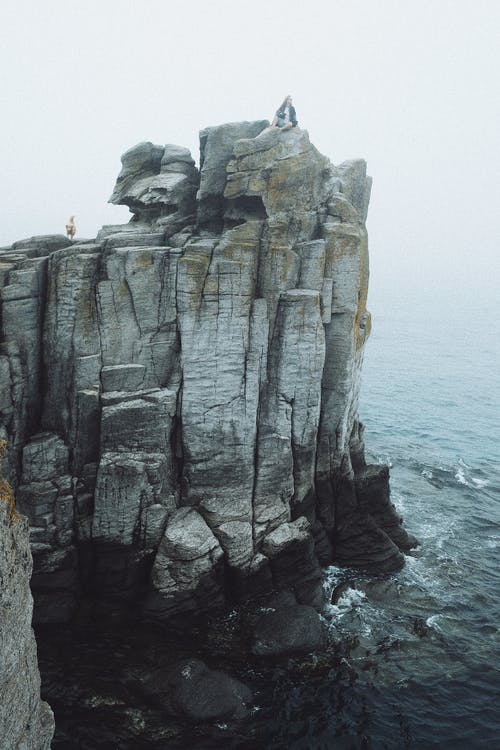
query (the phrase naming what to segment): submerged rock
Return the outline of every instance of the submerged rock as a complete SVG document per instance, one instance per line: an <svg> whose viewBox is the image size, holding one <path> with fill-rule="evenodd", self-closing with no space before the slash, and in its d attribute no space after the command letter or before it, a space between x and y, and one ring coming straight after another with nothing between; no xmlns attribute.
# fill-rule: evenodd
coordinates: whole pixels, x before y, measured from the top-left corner
<svg viewBox="0 0 500 750"><path fill-rule="evenodd" d="M257 656L276 656L314 651L325 646L326 642L326 630L317 612L311 607L304 605L294 605L264 612L257 621L254 630L251 649L253 654Z"/></svg>
<svg viewBox="0 0 500 750"><path fill-rule="evenodd" d="M253 701L253 694L244 684L221 671L211 669L199 659L187 659L179 662L166 672L159 671L150 676L147 682L147 690L161 706L172 712L194 721L210 721L226 719L242 719L247 715Z"/></svg>
<svg viewBox="0 0 500 750"><path fill-rule="evenodd" d="M390 502L387 469L365 465L363 431L357 414L364 345L370 331L366 219L371 183L362 159L335 166L310 143L307 131L296 128L284 133L266 129L267 121L225 124L202 131L200 172L184 147L143 143L126 152L111 201L128 205L134 215L129 225L104 227L94 241L70 242L58 237L33 238L0 251L1 330L0 369L0 429L10 437L10 480L19 488L19 503L30 522L35 571L33 582L38 622L69 619L78 602L81 589L140 602L146 616L165 619L272 592L290 592L300 604L322 607L321 566L334 562L380 573L398 568L412 544Z"/></svg>
<svg viewBox="0 0 500 750"><path fill-rule="evenodd" d="M331 596L331 604L337 605L340 599L351 589L355 589L356 585L355 581L351 580L347 580L342 582L334 587Z"/></svg>

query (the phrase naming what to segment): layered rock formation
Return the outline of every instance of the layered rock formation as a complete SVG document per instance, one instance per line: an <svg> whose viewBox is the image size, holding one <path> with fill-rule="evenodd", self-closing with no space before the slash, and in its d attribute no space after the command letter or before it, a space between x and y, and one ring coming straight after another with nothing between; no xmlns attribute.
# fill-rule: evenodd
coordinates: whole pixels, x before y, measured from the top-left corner
<svg viewBox="0 0 500 750"><path fill-rule="evenodd" d="M37 619L42 621L69 618L82 588L138 599L147 617L166 618L274 590L290 590L299 604L321 606L320 568L331 562L379 571L397 570L411 543L389 501L387 469L365 465L362 427L357 414L363 348L371 326L366 306L368 274L366 219L371 181L362 160L334 166L310 144L306 130L264 130L265 122L229 124L201 131L200 173L186 148L141 144L127 152L111 200L129 206L133 216L129 225L104 227L94 241L69 242L60 237L36 237L3 249L0 255L2 318L0 428L10 441L10 480L17 485L18 504L30 520Z"/></svg>
<svg viewBox="0 0 500 750"><path fill-rule="evenodd" d="M32 569L32 560L29 544L29 532L27 520L23 518L15 511L13 497L9 485L2 479L1 464L5 444L0 440L0 697L0 740L2 748L21 748L25 750L49 750L54 728L54 721L52 712L47 704L40 700L40 677L38 669L36 644L31 624L33 604L29 583Z"/></svg>

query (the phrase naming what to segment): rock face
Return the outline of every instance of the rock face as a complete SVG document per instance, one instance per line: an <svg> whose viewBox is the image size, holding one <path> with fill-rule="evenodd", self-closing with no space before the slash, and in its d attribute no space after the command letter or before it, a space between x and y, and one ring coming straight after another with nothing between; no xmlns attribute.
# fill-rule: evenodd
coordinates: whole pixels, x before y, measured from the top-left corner
<svg viewBox="0 0 500 750"><path fill-rule="evenodd" d="M2 342L0 352L0 428L10 441L10 479L17 487L20 509L30 518L37 620L63 620L71 615L81 588L140 600L148 617L165 618L272 591L291 591L299 604L321 606L320 567L331 562L383 572L399 568L411 543L389 501L388 473L365 465L362 427L357 412L364 343L369 335L367 234L365 224L371 184L364 161L346 162L337 168L315 149L304 130L263 130L266 122L225 124L201 132L201 172L183 147L140 144L126 153L111 201L128 205L134 215L129 225L104 227L94 241L77 243L57 237L33 238L0 251Z"/></svg>
<svg viewBox="0 0 500 750"><path fill-rule="evenodd" d="M54 728L53 714L47 703L40 700L40 677L38 669L36 645L31 623L33 605L29 582L32 569L32 559L29 544L29 531L27 521L16 513L11 504L7 485L3 482L0 470L0 675L0 741L3 748L22 748L26 750L49 750ZM3 448L0 443L0 461Z"/></svg>

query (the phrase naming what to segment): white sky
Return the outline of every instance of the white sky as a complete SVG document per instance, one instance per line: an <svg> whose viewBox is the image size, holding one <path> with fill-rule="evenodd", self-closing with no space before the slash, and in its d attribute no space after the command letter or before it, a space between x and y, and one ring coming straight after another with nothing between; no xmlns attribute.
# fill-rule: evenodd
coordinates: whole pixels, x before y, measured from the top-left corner
<svg viewBox="0 0 500 750"><path fill-rule="evenodd" d="M143 0L139 3L126 0L3 0L0 12L0 141L2 173L0 183L0 246L34 234L61 233L70 214L75 214L79 237L93 237L102 224L128 222L128 209L107 204L126 149L144 140L188 146L198 161L198 131L203 127L230 121L269 118L287 93L292 93L300 125L308 130L312 142L335 163L358 157L366 158L374 182L369 218L372 297L401 296L409 300L445 296L458 304L496 297L499 282L500 128L500 2L496 0L246 0Z"/></svg>

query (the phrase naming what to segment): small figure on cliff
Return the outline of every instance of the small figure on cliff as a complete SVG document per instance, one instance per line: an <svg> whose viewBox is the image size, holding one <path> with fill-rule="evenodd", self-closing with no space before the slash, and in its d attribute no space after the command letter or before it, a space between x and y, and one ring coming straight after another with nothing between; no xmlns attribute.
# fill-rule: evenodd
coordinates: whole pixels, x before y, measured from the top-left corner
<svg viewBox="0 0 500 750"><path fill-rule="evenodd" d="M75 235L76 231L76 226L74 220L75 216L70 216L69 222L66 225L66 232L67 236L69 239L73 239Z"/></svg>
<svg viewBox="0 0 500 750"><path fill-rule="evenodd" d="M295 109L292 104L292 97L288 95L277 110L275 115L271 124L271 128L278 128L284 131L297 126L298 122L297 121Z"/></svg>

